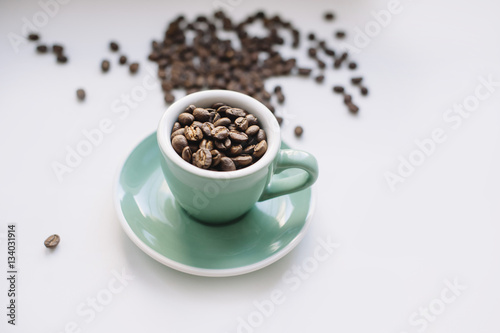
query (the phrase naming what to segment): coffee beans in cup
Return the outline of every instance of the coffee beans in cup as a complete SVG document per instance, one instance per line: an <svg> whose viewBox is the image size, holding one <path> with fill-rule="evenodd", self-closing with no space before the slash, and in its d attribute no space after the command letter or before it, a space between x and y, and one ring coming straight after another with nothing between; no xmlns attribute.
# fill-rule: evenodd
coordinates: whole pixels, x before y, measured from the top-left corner
<svg viewBox="0 0 500 333"><path fill-rule="evenodd" d="M243 109L227 105L220 102L206 108L190 105L180 114L172 129L171 136L171 145L181 158L199 168L216 171L232 171L250 166L261 158L267 150L267 140L266 133L261 127L257 117Z"/></svg>

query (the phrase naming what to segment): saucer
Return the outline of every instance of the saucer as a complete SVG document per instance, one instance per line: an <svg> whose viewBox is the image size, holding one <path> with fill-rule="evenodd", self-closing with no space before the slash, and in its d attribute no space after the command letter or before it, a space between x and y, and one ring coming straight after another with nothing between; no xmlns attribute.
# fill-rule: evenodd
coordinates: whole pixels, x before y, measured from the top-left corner
<svg viewBox="0 0 500 333"><path fill-rule="evenodd" d="M268 266L286 255L301 241L311 221L314 203L311 188L279 197L256 203L254 207L236 222L218 226L206 225L192 218L177 204L164 179L160 164L161 155L156 140L156 132L146 138L130 153L118 174L114 193L116 210L122 227L131 240L144 252L161 263L174 269L194 275L218 277L239 275L251 272ZM276 176L288 176L301 172L295 169L289 169ZM288 148L284 143L281 148Z"/></svg>

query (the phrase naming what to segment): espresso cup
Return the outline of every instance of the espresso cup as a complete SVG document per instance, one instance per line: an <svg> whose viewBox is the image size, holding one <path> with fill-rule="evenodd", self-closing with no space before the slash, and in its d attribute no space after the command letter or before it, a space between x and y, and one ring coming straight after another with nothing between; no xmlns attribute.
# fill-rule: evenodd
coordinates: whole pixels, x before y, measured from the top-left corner
<svg viewBox="0 0 500 333"><path fill-rule="evenodd" d="M157 132L158 145L163 157L161 161L162 170L167 183L173 195L181 207L190 215L199 220L208 224L222 224L235 220L250 210L257 202L299 191L311 186L316 180L318 176L318 167L316 159L307 152L290 149L281 149L280 127L273 113L264 105L255 99L241 93L225 90L209 90L190 94L173 103L165 112L160 120ZM214 171L199 168L185 161L175 152L170 139L173 127L178 117L188 106L192 104L198 107L208 107L218 102L222 102L232 107L240 108L257 117L260 127L266 132L268 148L264 155L253 164L244 168L232 171ZM274 176L289 168L297 168L303 170L288 176Z"/></svg>

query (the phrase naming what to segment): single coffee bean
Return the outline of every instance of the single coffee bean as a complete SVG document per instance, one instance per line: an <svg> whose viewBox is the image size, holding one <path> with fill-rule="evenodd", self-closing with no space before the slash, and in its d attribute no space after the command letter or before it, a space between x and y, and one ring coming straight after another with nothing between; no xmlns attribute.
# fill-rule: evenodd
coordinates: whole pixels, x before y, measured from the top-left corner
<svg viewBox="0 0 500 333"><path fill-rule="evenodd" d="M178 116L178 122L183 126L188 126L192 124L195 118L192 114L184 112Z"/></svg>
<svg viewBox="0 0 500 333"><path fill-rule="evenodd" d="M54 44L52 47L52 51L57 55L62 55L63 51L64 51L64 47L63 46L58 44Z"/></svg>
<svg viewBox="0 0 500 333"><path fill-rule="evenodd" d="M212 119L211 117L211 122L214 123L218 121L218 120L222 118L221 117L220 113L216 112L215 111L215 115L214 115Z"/></svg>
<svg viewBox="0 0 500 333"><path fill-rule="evenodd" d="M173 139L175 136L180 135L184 136L185 130L185 128L179 128L179 129L172 133L171 135L171 139Z"/></svg>
<svg viewBox="0 0 500 333"><path fill-rule="evenodd" d="M229 118L225 117L224 118L220 118L220 119L214 122L214 126L218 127L219 126L229 126L231 124L231 120Z"/></svg>
<svg viewBox="0 0 500 333"><path fill-rule="evenodd" d="M210 115L209 111L203 108L195 108L193 111L193 115L195 119L202 122L206 122L209 121L210 117Z"/></svg>
<svg viewBox="0 0 500 333"><path fill-rule="evenodd" d="M317 62L317 64L318 68L322 69L326 68L326 63L318 59Z"/></svg>
<svg viewBox="0 0 500 333"><path fill-rule="evenodd" d="M350 70L351 69L353 70L357 68L357 64L354 62L350 62L348 66Z"/></svg>
<svg viewBox="0 0 500 333"><path fill-rule="evenodd" d="M253 155L255 158L259 158L262 157L267 150L267 142L264 140L262 140L255 146Z"/></svg>
<svg viewBox="0 0 500 333"><path fill-rule="evenodd" d="M317 55L317 50L314 48L309 48L308 51L309 56L313 58L315 58Z"/></svg>
<svg viewBox="0 0 500 333"><path fill-rule="evenodd" d="M222 157L220 161L219 166L220 170L225 171L232 171L236 170L236 167L233 161L228 157Z"/></svg>
<svg viewBox="0 0 500 333"><path fill-rule="evenodd" d="M361 77L353 77L355 78L351 78L352 85L353 84L360 84L362 82L363 78Z"/></svg>
<svg viewBox="0 0 500 333"><path fill-rule="evenodd" d="M32 41L36 41L40 39L38 38L40 38L38 34L34 33L30 33L28 36L28 40Z"/></svg>
<svg viewBox="0 0 500 333"><path fill-rule="evenodd" d="M258 141L259 142L267 139L265 131L262 129L261 128L258 132L256 137Z"/></svg>
<svg viewBox="0 0 500 333"><path fill-rule="evenodd" d="M236 130L232 130L229 132L229 136L232 142L241 143L242 143L248 140L248 136L246 133L240 132Z"/></svg>
<svg viewBox="0 0 500 333"><path fill-rule="evenodd" d="M368 95L368 88L367 88L363 86L362 85L360 92L361 90L361 94L364 96Z"/></svg>
<svg viewBox="0 0 500 333"><path fill-rule="evenodd" d="M248 128L248 119L245 117L240 117L235 120L235 125L236 125L238 130L242 131L246 131Z"/></svg>
<svg viewBox="0 0 500 333"><path fill-rule="evenodd" d="M232 145L229 149L227 153L228 155L233 156L237 156L241 154L243 150L243 148L241 144L237 144L239 145Z"/></svg>
<svg viewBox="0 0 500 333"><path fill-rule="evenodd" d="M214 149L214 145L213 141L205 139L203 139L200 143L199 148L201 148L205 149L212 150Z"/></svg>
<svg viewBox="0 0 500 333"><path fill-rule="evenodd" d="M62 55L58 55L56 59L58 63L65 63L69 60L68 59L66 56Z"/></svg>
<svg viewBox="0 0 500 333"><path fill-rule="evenodd" d="M256 125L258 124L258 120L254 115L250 114L246 115L246 117L248 121L249 126Z"/></svg>
<svg viewBox="0 0 500 333"><path fill-rule="evenodd" d="M202 130L198 127L192 125L190 126L186 126L184 135L188 141L198 141L202 139L203 139L203 134Z"/></svg>
<svg viewBox="0 0 500 333"><path fill-rule="evenodd" d="M309 76L312 70L308 68L298 68L298 74L302 76Z"/></svg>
<svg viewBox="0 0 500 333"><path fill-rule="evenodd" d="M182 151L181 156L184 160L190 163L191 163L192 159L192 152L189 146L186 146Z"/></svg>
<svg viewBox="0 0 500 333"><path fill-rule="evenodd" d="M245 132L248 136L252 136L255 135L259 132L260 128L258 125L253 125L249 127L248 128Z"/></svg>
<svg viewBox="0 0 500 333"><path fill-rule="evenodd" d="M324 75L319 75L315 77L315 81L318 83L322 83L323 82L325 78Z"/></svg>
<svg viewBox="0 0 500 333"><path fill-rule="evenodd" d="M85 91L82 89L78 89L76 92L77 98L81 101L83 101L85 99L86 95Z"/></svg>
<svg viewBox="0 0 500 333"><path fill-rule="evenodd" d="M181 154L183 150L187 145L188 147L188 143L186 138L185 135L178 135L174 136L171 143L172 143L172 146L177 153L180 154Z"/></svg>
<svg viewBox="0 0 500 333"><path fill-rule="evenodd" d="M131 63L129 67L129 69L130 73L134 74L138 71L139 67L139 64L137 63Z"/></svg>
<svg viewBox="0 0 500 333"><path fill-rule="evenodd" d="M309 33L308 35L308 39L312 41L316 39L315 34L313 33Z"/></svg>
<svg viewBox="0 0 500 333"><path fill-rule="evenodd" d="M345 94L344 97L344 103L347 104L352 102L352 96L348 94Z"/></svg>
<svg viewBox="0 0 500 333"><path fill-rule="evenodd" d="M167 91L164 95L164 99L167 104L170 104L174 102L175 101L175 97L172 93L168 92Z"/></svg>
<svg viewBox="0 0 500 333"><path fill-rule="evenodd" d="M246 115L245 111L239 108L230 108L226 110L226 115L235 119L236 118L241 117L245 117Z"/></svg>
<svg viewBox="0 0 500 333"><path fill-rule="evenodd" d="M336 32L335 35L338 39L344 39L346 35L347 34L343 31L340 30Z"/></svg>
<svg viewBox="0 0 500 333"><path fill-rule="evenodd" d="M110 68L110 62L107 60L103 60L101 64L101 68L103 72L108 72Z"/></svg>
<svg viewBox="0 0 500 333"><path fill-rule="evenodd" d="M359 109L356 105L352 103L348 103L347 105L350 112L354 114L358 112L359 110Z"/></svg>
<svg viewBox="0 0 500 333"><path fill-rule="evenodd" d="M220 109L220 107L225 105L224 103L220 102L216 103L215 103L210 107L213 109L218 110L219 107Z"/></svg>
<svg viewBox="0 0 500 333"><path fill-rule="evenodd" d="M175 122L172 129L172 133L173 133L178 130L182 128L181 124L179 122Z"/></svg>
<svg viewBox="0 0 500 333"><path fill-rule="evenodd" d="M193 112L196 108L196 106L194 105L189 105L185 110L184 112L192 114Z"/></svg>
<svg viewBox="0 0 500 333"><path fill-rule="evenodd" d="M218 113L225 113L229 108L230 110L230 107L226 105L222 105L224 106L220 106L217 110Z"/></svg>
<svg viewBox="0 0 500 333"><path fill-rule="evenodd" d="M127 57L123 55L122 54L119 58L119 64L123 65L127 63Z"/></svg>
<svg viewBox="0 0 500 333"><path fill-rule="evenodd" d="M221 159L224 156L218 150L214 149L210 151L212 156L212 162L211 167L215 167L220 163Z"/></svg>
<svg viewBox="0 0 500 333"><path fill-rule="evenodd" d="M217 126L217 128L216 126L212 132L212 135L215 139L220 140L225 140L229 135L229 129L223 126Z"/></svg>
<svg viewBox="0 0 500 333"><path fill-rule="evenodd" d="M196 120L194 121L193 121L192 125L196 127L199 127L201 130L203 123L201 122Z"/></svg>
<svg viewBox="0 0 500 333"><path fill-rule="evenodd" d="M295 126L294 132L297 137L298 137L302 136L303 132L303 128L301 126L297 126L296 128Z"/></svg>
<svg viewBox="0 0 500 333"><path fill-rule="evenodd" d="M333 89L334 92L339 93L343 93L344 91L344 87L340 86L334 86Z"/></svg>
<svg viewBox="0 0 500 333"><path fill-rule="evenodd" d="M235 157L231 158L231 159L234 163L236 167L240 168L245 167L251 164L252 164L253 160L252 156L248 155L242 155Z"/></svg>
<svg viewBox="0 0 500 333"><path fill-rule="evenodd" d="M48 49L49 48L45 45L38 45L36 48L37 52L40 53L47 53Z"/></svg>
<svg viewBox="0 0 500 333"><path fill-rule="evenodd" d="M202 124L201 128L205 136L210 137L212 136L212 132L215 128L214 124L213 124L209 122L206 122Z"/></svg>
<svg viewBox="0 0 500 333"><path fill-rule="evenodd" d="M196 142L194 142L188 141L188 145L191 150L192 153L197 152L199 148L199 144Z"/></svg>
<svg viewBox="0 0 500 333"><path fill-rule="evenodd" d="M201 148L196 152L192 155L192 156L193 165L203 169L207 169L211 166L212 162L212 156L210 150L202 148Z"/></svg>
<svg viewBox="0 0 500 333"><path fill-rule="evenodd" d="M255 147L255 145L250 145L246 147L245 147L242 152L242 154L252 155L254 151Z"/></svg>
<svg viewBox="0 0 500 333"><path fill-rule="evenodd" d="M275 86L274 91L274 93L278 93L282 91L282 87L280 85L276 85L278 86Z"/></svg>
<svg viewBox="0 0 500 333"><path fill-rule="evenodd" d="M49 236L44 242L45 247L50 248L54 248L59 244L60 240L60 236L56 234Z"/></svg>
<svg viewBox="0 0 500 333"><path fill-rule="evenodd" d="M118 51L119 50L119 46L116 42L112 41L111 43L110 41L109 47L110 45L110 50L114 52Z"/></svg>
<svg viewBox="0 0 500 333"><path fill-rule="evenodd" d="M233 131L237 130L237 126L235 124L231 124L227 126L228 130Z"/></svg>
<svg viewBox="0 0 500 333"><path fill-rule="evenodd" d="M332 12L328 12L324 14L324 16L325 20L330 21L334 19L334 14Z"/></svg>

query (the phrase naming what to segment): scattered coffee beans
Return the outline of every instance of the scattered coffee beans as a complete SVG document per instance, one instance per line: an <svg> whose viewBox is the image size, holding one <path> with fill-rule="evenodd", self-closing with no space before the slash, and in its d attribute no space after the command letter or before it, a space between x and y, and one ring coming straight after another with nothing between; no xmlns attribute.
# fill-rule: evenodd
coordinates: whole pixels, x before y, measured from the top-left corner
<svg viewBox="0 0 500 333"><path fill-rule="evenodd" d="M76 93L78 100L83 101L85 99L86 95L85 90L81 89L78 89L76 92Z"/></svg>
<svg viewBox="0 0 500 333"><path fill-rule="evenodd" d="M184 160L200 168L217 171L232 171L246 167L254 163L262 157L267 150L267 138L256 117L242 109L233 107L221 102L205 108L190 105L180 114L172 129L171 138L172 147ZM281 89L276 90L281 94Z"/></svg>
<svg viewBox="0 0 500 333"><path fill-rule="evenodd" d="M49 236L44 242L45 247L50 248L54 248L59 244L60 240L60 236L56 234Z"/></svg>

